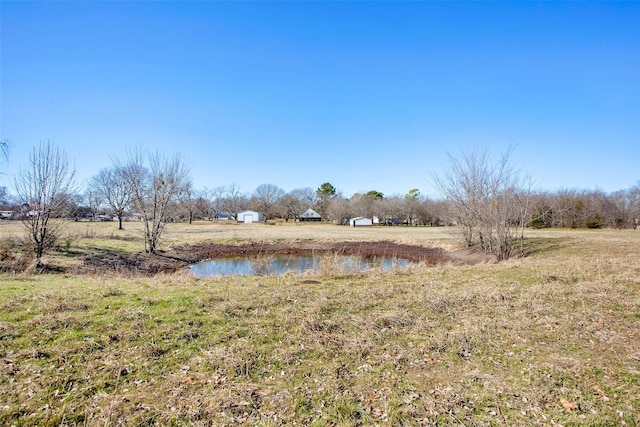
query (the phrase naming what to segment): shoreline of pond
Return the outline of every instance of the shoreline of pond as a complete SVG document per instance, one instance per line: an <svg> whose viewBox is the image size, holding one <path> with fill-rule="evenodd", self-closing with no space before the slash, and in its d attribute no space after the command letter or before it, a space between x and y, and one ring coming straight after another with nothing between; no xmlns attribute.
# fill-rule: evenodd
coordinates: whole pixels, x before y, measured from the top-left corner
<svg viewBox="0 0 640 427"><path fill-rule="evenodd" d="M340 255L355 255L366 259L381 258L400 258L409 261L431 266L448 264L473 264L493 261L488 257L466 251L449 252L441 248L410 245L387 241L350 241L346 242L298 241L289 242L250 242L239 244L228 244L212 242L189 245L181 245L153 254L144 253L126 254L102 253L85 257L82 266L77 269L78 274L100 274L104 273L129 274L151 276L158 274L176 272L200 261L229 257L246 256L295 255L304 256L333 254Z"/></svg>

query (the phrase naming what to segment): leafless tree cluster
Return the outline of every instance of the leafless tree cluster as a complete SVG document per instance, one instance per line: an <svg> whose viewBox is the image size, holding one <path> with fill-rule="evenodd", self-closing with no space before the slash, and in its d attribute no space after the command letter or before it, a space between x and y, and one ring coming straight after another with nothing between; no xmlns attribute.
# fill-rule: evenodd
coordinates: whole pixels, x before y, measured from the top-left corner
<svg viewBox="0 0 640 427"><path fill-rule="evenodd" d="M278 204L278 209L279 215L287 221L299 219L300 215L310 208L315 207L317 201L315 192L310 188L305 188L294 189L290 192L285 194L280 200Z"/></svg>
<svg viewBox="0 0 640 427"><path fill-rule="evenodd" d="M281 218L295 221L310 207L322 214L323 221L347 224L349 219L357 216L376 217L381 225L459 225L466 245L478 247L503 259L511 255L524 227L623 228L637 228L640 224L640 181L630 188L610 193L593 190L566 190L530 193L530 187L510 165L508 152L495 163L491 163L488 151L475 151L464 154L458 159L451 157L449 167L442 176L434 177L434 182L444 197L441 201L424 198L416 187L405 194L388 197L374 190L346 198L328 181L315 190L309 187L295 189L287 193L275 184L261 184L251 193L243 193L236 184L199 191L192 186L188 176L188 169L179 155L168 157L160 153L138 150L129 154L124 161L115 160L111 167L102 170L88 182L83 198L75 191L73 170L69 166L65 153L50 142L35 148L27 165L14 179L16 197L0 187L0 203L3 209L12 211L24 221L38 261L46 250L51 247L59 236L51 218L60 217L103 219L116 216L121 230L125 216L142 217L145 225L145 250L155 252L165 224L171 221L188 221L225 216L236 218L240 211L250 209L262 212L266 219ZM10 144L0 140L0 157L6 157Z"/></svg>
<svg viewBox="0 0 640 427"><path fill-rule="evenodd" d="M202 206L203 198L193 187L191 182L187 180L181 192L178 193L176 211L179 217L184 218L191 224L193 220L201 210Z"/></svg>
<svg viewBox="0 0 640 427"><path fill-rule="evenodd" d="M448 202L449 215L456 220L461 227L463 238L467 246L478 245L483 251L494 255L499 259L506 259L511 256L518 236L518 228L526 227L529 196L529 191L519 173L510 166L509 151L495 163L491 162L489 151L477 149L467 153L463 153L460 160L451 156L448 170L441 176L434 176L434 183Z"/></svg>
<svg viewBox="0 0 640 427"><path fill-rule="evenodd" d="M250 204L249 198L245 194L241 192L236 183L228 186L222 186L216 187L210 190L205 190L206 197L209 201L211 213L211 218L214 218L220 214L229 214L236 219L238 212L249 208Z"/></svg>
<svg viewBox="0 0 640 427"><path fill-rule="evenodd" d="M257 187L254 192L252 198L252 207L256 210L263 213L266 219L271 219L278 215L278 206L285 194L284 190L273 184L262 184Z"/></svg>
<svg viewBox="0 0 640 427"><path fill-rule="evenodd" d="M273 184L262 184L255 189L250 196L241 192L235 184L230 186L220 186L204 192L210 212L210 218L215 218L222 213L231 215L235 218L240 211L248 209L256 210L264 214L265 219L282 218L287 221L298 219L299 215L316 204L316 198L312 189L308 188L295 189L287 193L279 187Z"/></svg>
<svg viewBox="0 0 640 427"><path fill-rule="evenodd" d="M640 219L640 180L635 186L607 194L601 191L587 190L565 189L553 193L545 192L538 192L531 195L531 209L530 226L537 228L601 228L605 227L614 228L638 228Z"/></svg>
<svg viewBox="0 0 640 427"><path fill-rule="evenodd" d="M350 198L344 198L341 194L333 198L327 203L326 212L326 219L335 223L348 224L349 219L360 216L371 217L376 217L382 225L423 225L432 226L443 225L447 222L445 202L432 200L413 193L412 195L402 196L380 197L367 194L355 194Z"/></svg>
<svg viewBox="0 0 640 427"><path fill-rule="evenodd" d="M65 152L50 142L46 142L33 149L26 167L22 168L14 180L15 190L21 204L21 217L34 251L36 262L36 267L40 265L43 254L53 246L59 237L59 223L51 222L52 218L64 216L69 206L67 196L75 193L74 180L75 172L70 166Z"/></svg>

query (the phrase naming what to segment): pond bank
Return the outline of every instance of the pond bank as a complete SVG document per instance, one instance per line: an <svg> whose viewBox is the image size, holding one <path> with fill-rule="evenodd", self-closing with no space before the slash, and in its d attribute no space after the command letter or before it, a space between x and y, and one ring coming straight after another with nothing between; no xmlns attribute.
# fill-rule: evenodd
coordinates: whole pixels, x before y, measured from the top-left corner
<svg viewBox="0 0 640 427"><path fill-rule="evenodd" d="M457 252L448 252L441 248L426 247L396 243L388 241L337 242L298 242L293 241L284 243L255 242L236 245L216 243L205 243L179 246L154 254L140 253L128 255L108 254L93 255L85 258L82 266L78 269L80 274L103 273L134 274L151 276L156 274L175 272L199 261L220 258L239 256L274 255L311 255L330 254L353 255L365 258L400 258L429 265L439 265L448 263L463 264L486 262L487 258L467 255Z"/></svg>

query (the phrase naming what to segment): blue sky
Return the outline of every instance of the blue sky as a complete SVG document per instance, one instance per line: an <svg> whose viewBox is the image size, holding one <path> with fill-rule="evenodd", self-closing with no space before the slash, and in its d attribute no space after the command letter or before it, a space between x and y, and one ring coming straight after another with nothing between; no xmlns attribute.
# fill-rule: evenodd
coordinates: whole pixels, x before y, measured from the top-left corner
<svg viewBox="0 0 640 427"><path fill-rule="evenodd" d="M184 2L35 2L1 1L0 5L1 35L0 139L10 139L13 150L0 182L7 187L35 144L48 139L65 148L84 181L136 146L182 155L191 165L193 182L199 188L235 184L248 193L265 182L275 184L287 191L302 187L316 188L328 180L346 195L375 189L391 196L419 187L423 194L436 194L429 182L432 174L442 173L448 157L481 145L497 155L513 144L512 163L530 173L537 189L583 188L613 191L634 186L640 175L640 2Z"/></svg>

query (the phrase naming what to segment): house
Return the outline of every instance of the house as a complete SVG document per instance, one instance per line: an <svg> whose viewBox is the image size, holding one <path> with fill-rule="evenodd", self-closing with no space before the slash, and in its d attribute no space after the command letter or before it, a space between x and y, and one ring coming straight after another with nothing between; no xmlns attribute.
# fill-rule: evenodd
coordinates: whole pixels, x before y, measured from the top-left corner
<svg viewBox="0 0 640 427"><path fill-rule="evenodd" d="M132 213L128 214L124 217L125 221L143 221L144 219L143 215L138 213Z"/></svg>
<svg viewBox="0 0 640 427"><path fill-rule="evenodd" d="M384 220L383 224L386 225L392 226L395 225L402 225L403 223L404 222L400 219L396 217L386 217Z"/></svg>
<svg viewBox="0 0 640 427"><path fill-rule="evenodd" d="M261 213L254 211L249 210L245 210L238 213L237 217L237 221L240 223L246 223L244 224L255 222L260 222L264 221L264 217Z"/></svg>
<svg viewBox="0 0 640 427"><path fill-rule="evenodd" d="M313 222L317 222L321 221L321 215L312 209L309 209L298 216L299 221Z"/></svg>
<svg viewBox="0 0 640 427"><path fill-rule="evenodd" d="M0 211L0 219L9 219L14 217L15 212L13 211Z"/></svg>
<svg viewBox="0 0 640 427"><path fill-rule="evenodd" d="M349 223L351 227L364 226L372 226L373 222L371 218L361 217L357 217L355 218L351 218Z"/></svg>
<svg viewBox="0 0 640 427"><path fill-rule="evenodd" d="M227 212L216 212L213 217L214 220L219 221L226 221L233 220L235 219L231 213Z"/></svg>

